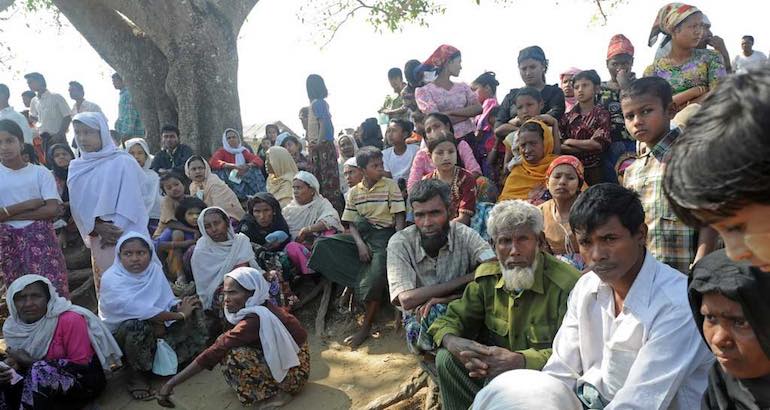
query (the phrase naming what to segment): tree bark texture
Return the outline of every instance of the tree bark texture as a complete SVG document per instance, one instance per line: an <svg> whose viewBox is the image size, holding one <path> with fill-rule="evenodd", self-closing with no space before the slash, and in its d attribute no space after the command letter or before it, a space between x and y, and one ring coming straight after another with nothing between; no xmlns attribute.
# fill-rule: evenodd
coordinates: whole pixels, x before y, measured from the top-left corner
<svg viewBox="0 0 770 410"><path fill-rule="evenodd" d="M203 155L208 155L221 144L220 136L225 128L242 129L237 83L238 56L236 43L238 33L246 17L259 0L53 0L54 4L86 39L104 60L122 76L140 113L152 150L159 149L159 128L166 123L178 124L183 140Z"/></svg>

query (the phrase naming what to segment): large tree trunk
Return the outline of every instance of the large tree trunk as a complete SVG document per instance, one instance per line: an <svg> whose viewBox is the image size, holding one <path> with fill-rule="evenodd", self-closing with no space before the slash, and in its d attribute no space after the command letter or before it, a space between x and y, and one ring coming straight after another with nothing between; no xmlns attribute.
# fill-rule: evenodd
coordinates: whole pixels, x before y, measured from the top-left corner
<svg viewBox="0 0 770 410"><path fill-rule="evenodd" d="M194 147L199 153L207 155L220 144L220 136L226 127L242 130L237 85L237 35L246 17L259 0L52 0L57 7L94 48L124 79L142 118L152 149L158 149L160 127L167 123L178 124L184 141Z"/></svg>

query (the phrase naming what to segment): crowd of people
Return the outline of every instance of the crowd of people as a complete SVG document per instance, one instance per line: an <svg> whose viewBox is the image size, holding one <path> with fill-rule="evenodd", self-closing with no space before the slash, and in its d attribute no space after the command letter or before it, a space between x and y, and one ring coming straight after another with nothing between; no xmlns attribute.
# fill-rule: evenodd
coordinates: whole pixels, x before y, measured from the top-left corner
<svg viewBox="0 0 770 410"><path fill-rule="evenodd" d="M102 392L111 372L123 367L131 397L173 407L173 389L204 369L219 367L241 404L276 408L288 402L308 381L310 366L309 334L293 313L299 281L331 281L363 307L363 321L344 341L354 349L366 342L381 311L391 305L401 316L407 348L433 370L444 409L580 409L647 408L770 409L770 294L770 150L770 67L749 36L742 38L742 53L732 61L701 10L688 4L672 3L660 9L649 38L650 47L663 35L660 51L638 79L632 71L634 47L622 33L610 38L606 58L607 82L593 69L572 68L559 74L560 84L547 85L548 58L540 46L522 48L516 61L524 86L510 90L498 105L496 73L484 71L470 85L456 80L462 69L461 51L442 44L425 61L413 60L386 73L392 90L375 116L336 133L323 77L313 74L306 78L307 101L299 112L303 137L272 124L252 147L233 124L222 132L221 147L209 156L184 143L176 124L161 127L159 152L152 152L132 96L117 73L112 82L120 92L118 117L112 128L98 105L84 99L84 86L74 81L68 85L73 106L48 89L42 73L25 75L30 89L22 94L30 110L19 114L8 105L10 90L0 83L0 268L9 313L2 330L8 347L0 364L0 408L49 408L54 402L87 403ZM98 314L72 304L63 249L81 246L90 250ZM151 375L170 377L158 392L151 387Z"/></svg>

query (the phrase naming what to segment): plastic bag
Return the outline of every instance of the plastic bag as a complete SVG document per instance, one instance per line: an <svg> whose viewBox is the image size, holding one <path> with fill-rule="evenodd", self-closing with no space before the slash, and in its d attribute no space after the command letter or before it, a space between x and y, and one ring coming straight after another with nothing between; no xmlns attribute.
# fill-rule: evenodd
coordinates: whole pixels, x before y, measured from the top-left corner
<svg viewBox="0 0 770 410"><path fill-rule="evenodd" d="M156 350L153 362L152 371L155 374L161 376L169 376L177 374L178 359L174 350L166 343L164 339L159 338L157 341Z"/></svg>

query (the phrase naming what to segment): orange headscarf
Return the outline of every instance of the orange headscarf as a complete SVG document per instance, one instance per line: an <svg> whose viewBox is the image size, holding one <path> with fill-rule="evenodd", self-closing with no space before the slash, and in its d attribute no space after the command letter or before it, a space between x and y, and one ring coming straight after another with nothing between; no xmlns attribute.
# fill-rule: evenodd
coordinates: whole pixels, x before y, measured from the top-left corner
<svg viewBox="0 0 770 410"><path fill-rule="evenodd" d="M531 164L524 159L520 164L514 166L506 180L503 190L497 201L516 199L530 200L530 194L534 189L544 186L547 179L546 173L550 165L558 156L553 153L555 143L551 127L539 120L531 119L523 124L536 123L543 129L544 152L545 154L542 160L535 164Z"/></svg>

